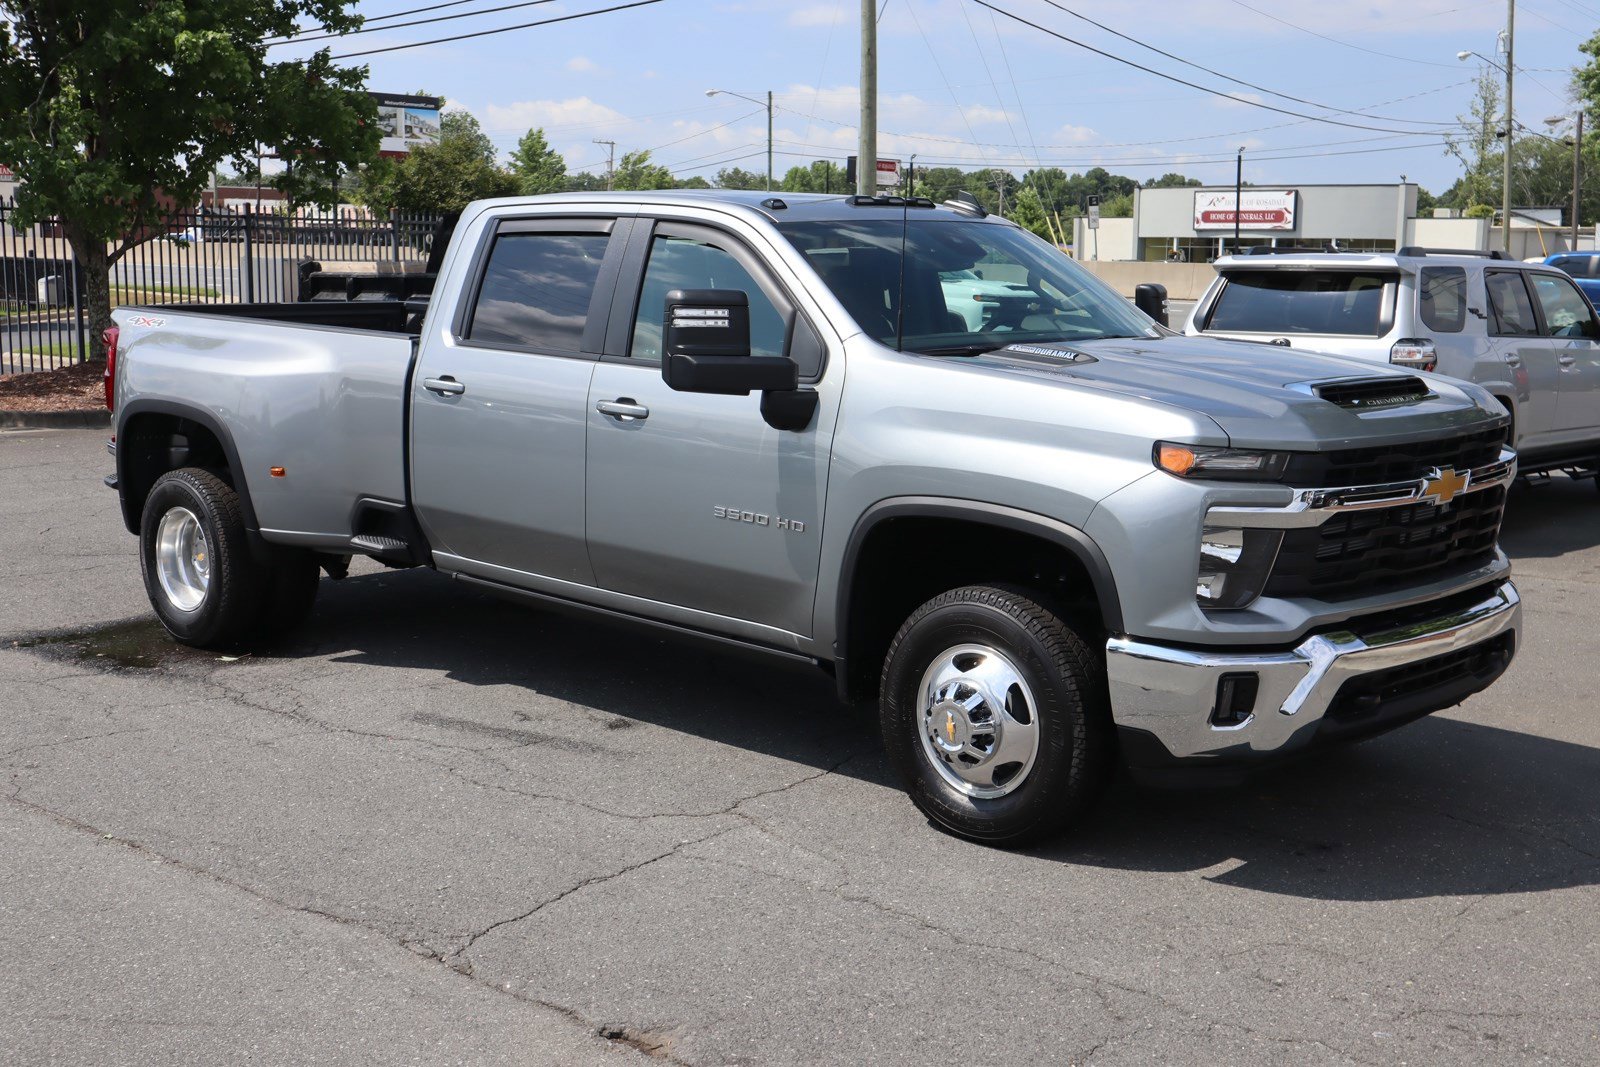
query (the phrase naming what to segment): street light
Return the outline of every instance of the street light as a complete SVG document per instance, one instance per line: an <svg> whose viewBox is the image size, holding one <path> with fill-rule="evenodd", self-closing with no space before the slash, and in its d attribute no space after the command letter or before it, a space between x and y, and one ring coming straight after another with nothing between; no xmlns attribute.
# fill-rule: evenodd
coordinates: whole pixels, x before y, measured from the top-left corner
<svg viewBox="0 0 1600 1067"><path fill-rule="evenodd" d="M767 191L771 191L773 184L773 112L772 93L769 89L766 93L765 107L767 111L767 168L766 187ZM755 103L759 105L762 101L733 91L718 89L707 89L704 94L710 97L720 94L729 95Z"/></svg>
<svg viewBox="0 0 1600 1067"><path fill-rule="evenodd" d="M1240 252L1240 227L1242 212L1242 157L1246 147L1242 146L1238 150L1236 165L1235 227L1233 247L1233 254L1237 256Z"/></svg>
<svg viewBox="0 0 1600 1067"><path fill-rule="evenodd" d="M1573 141L1573 164L1571 226L1571 249L1576 251L1578 240L1581 180L1581 155L1584 113L1580 107L1577 114ZM1553 129L1567 121L1567 116L1554 116L1544 119L1545 124Z"/></svg>

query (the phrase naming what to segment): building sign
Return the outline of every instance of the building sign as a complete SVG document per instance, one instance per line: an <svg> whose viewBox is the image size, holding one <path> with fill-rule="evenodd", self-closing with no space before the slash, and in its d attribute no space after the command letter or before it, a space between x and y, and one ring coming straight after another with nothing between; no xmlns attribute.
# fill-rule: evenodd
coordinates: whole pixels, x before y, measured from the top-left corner
<svg viewBox="0 0 1600 1067"><path fill-rule="evenodd" d="M1238 212L1237 223L1240 229L1281 231L1294 229L1296 225L1296 190L1245 189L1242 193L1242 211ZM1235 192L1229 191L1197 191L1194 195L1194 227L1196 231L1234 229L1236 224Z"/></svg>
<svg viewBox="0 0 1600 1067"><path fill-rule="evenodd" d="M901 164L899 160L893 159L876 159L877 183L878 187L897 187L901 182Z"/></svg>
<svg viewBox="0 0 1600 1067"><path fill-rule="evenodd" d="M380 130L380 156L403 156L418 145L434 145L439 141L441 99L432 97L371 93L377 108L377 120Z"/></svg>

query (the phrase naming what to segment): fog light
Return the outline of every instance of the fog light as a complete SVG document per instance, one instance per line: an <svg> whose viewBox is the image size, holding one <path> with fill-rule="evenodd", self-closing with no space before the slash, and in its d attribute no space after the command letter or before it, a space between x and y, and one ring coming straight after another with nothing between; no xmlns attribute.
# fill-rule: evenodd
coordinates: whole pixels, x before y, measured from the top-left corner
<svg viewBox="0 0 1600 1067"><path fill-rule="evenodd" d="M1237 609L1247 605L1258 597L1264 587L1281 544L1282 532L1274 530L1206 527L1202 533L1195 596L1202 607L1216 609Z"/></svg>
<svg viewBox="0 0 1600 1067"><path fill-rule="evenodd" d="M1223 674L1218 683L1216 702L1210 716L1210 725L1221 728L1238 727L1251 719L1259 688L1259 676L1252 672Z"/></svg>

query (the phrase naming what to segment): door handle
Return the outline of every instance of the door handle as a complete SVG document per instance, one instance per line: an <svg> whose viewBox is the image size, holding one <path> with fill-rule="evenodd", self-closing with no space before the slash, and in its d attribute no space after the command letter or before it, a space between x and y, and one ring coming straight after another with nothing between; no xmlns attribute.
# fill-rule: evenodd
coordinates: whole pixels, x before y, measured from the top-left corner
<svg viewBox="0 0 1600 1067"><path fill-rule="evenodd" d="M1522 361L1519 355L1511 354L1506 357L1506 362L1507 366L1514 368L1521 366Z"/></svg>
<svg viewBox="0 0 1600 1067"><path fill-rule="evenodd" d="M623 422L647 419L649 415L649 408L636 402L631 398L623 397L613 401L601 401L596 403L596 410L602 414L609 416Z"/></svg>
<svg viewBox="0 0 1600 1067"><path fill-rule="evenodd" d="M1564 367L1569 367L1574 365L1576 361L1576 357L1569 354L1562 354L1557 358L1560 365Z"/></svg>
<svg viewBox="0 0 1600 1067"><path fill-rule="evenodd" d="M453 377L446 375L439 378L428 378L423 381L424 388L442 396L462 395L466 390L465 385L456 381Z"/></svg>

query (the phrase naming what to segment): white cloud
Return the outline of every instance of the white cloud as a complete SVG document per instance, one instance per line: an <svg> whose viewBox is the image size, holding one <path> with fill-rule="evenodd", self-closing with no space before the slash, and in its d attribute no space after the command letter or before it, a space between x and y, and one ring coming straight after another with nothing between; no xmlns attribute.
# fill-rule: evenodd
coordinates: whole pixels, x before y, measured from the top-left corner
<svg viewBox="0 0 1600 1067"><path fill-rule="evenodd" d="M565 65L567 70L581 73L594 71L600 69L593 61L586 57L581 55L570 58Z"/></svg>
<svg viewBox="0 0 1600 1067"><path fill-rule="evenodd" d="M1225 97L1218 97L1214 98L1215 105L1222 108L1240 108L1264 103L1264 99L1259 93L1228 92Z"/></svg>
<svg viewBox="0 0 1600 1067"><path fill-rule="evenodd" d="M537 127L572 130L587 126L610 126L631 121L619 111L585 97L562 100L540 100L488 105L483 109L482 118L484 128L498 130L520 130Z"/></svg>

